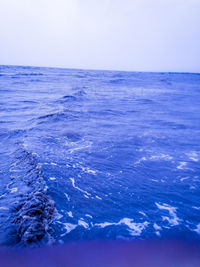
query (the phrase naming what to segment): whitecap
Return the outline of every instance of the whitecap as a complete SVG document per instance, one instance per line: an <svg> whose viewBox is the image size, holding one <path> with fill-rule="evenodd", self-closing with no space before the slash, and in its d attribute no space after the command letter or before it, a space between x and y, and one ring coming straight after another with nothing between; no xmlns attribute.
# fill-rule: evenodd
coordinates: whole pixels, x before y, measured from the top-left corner
<svg viewBox="0 0 200 267"><path fill-rule="evenodd" d="M189 177L183 177L179 180L182 181L189 179Z"/></svg>
<svg viewBox="0 0 200 267"><path fill-rule="evenodd" d="M103 228L108 227L106 226L119 225L124 225L128 226L129 229L128 230L132 236L140 236L143 230L147 227L149 223L146 221L142 223L137 223L133 221L133 219L128 218L124 218L117 222L118 223L111 222L107 222L96 224L94 225Z"/></svg>
<svg viewBox="0 0 200 267"><path fill-rule="evenodd" d="M195 228L194 231L197 232L199 235L200 233L200 222L197 226L196 230Z"/></svg>
<svg viewBox="0 0 200 267"><path fill-rule="evenodd" d="M162 220L165 221L165 220L168 221L171 226L175 226L179 224L180 220L177 216L176 213L176 209L178 208L176 208L164 203L163 204L155 203L157 207L161 210L166 210L170 213L168 214L172 217L164 216L162 216Z"/></svg>
<svg viewBox="0 0 200 267"><path fill-rule="evenodd" d="M68 216L72 218L73 218L73 215L71 211L70 211L66 213L68 214Z"/></svg>
<svg viewBox="0 0 200 267"><path fill-rule="evenodd" d="M130 234L134 236L140 236L142 232L146 227L149 223L146 221L142 223L137 223L133 222L133 219L126 218L122 218L124 219L120 220L119 224L123 224L127 225L130 229L129 230Z"/></svg>
<svg viewBox="0 0 200 267"><path fill-rule="evenodd" d="M193 151L185 154L189 157L189 159L195 162L198 162L199 161L199 157L197 152Z"/></svg>
<svg viewBox="0 0 200 267"><path fill-rule="evenodd" d="M142 158L135 162L136 165L141 163L142 161L146 161L148 159L146 157L142 157Z"/></svg>
<svg viewBox="0 0 200 267"><path fill-rule="evenodd" d="M12 193L14 193L18 191L18 188L16 186L15 188L11 188L10 191Z"/></svg>
<svg viewBox="0 0 200 267"><path fill-rule="evenodd" d="M56 166L57 166L57 163L52 162L49 164Z"/></svg>
<svg viewBox="0 0 200 267"><path fill-rule="evenodd" d="M155 223L154 222L153 226L156 231L163 229L158 225Z"/></svg>
<svg viewBox="0 0 200 267"><path fill-rule="evenodd" d="M60 236L65 236L63 235L67 234L73 230L77 227L77 225L69 223L63 223L65 229L67 230L66 233L65 233Z"/></svg>
<svg viewBox="0 0 200 267"><path fill-rule="evenodd" d="M93 218L91 215L87 214L85 214L86 217Z"/></svg>
<svg viewBox="0 0 200 267"><path fill-rule="evenodd" d="M151 179L151 181L155 182L159 182L159 180L155 179Z"/></svg>
<svg viewBox="0 0 200 267"><path fill-rule="evenodd" d="M102 200L102 198L96 195L96 198L100 200Z"/></svg>
<svg viewBox="0 0 200 267"><path fill-rule="evenodd" d="M154 222L153 226L155 230L155 234L158 236L160 236L161 235L159 231L163 229L158 225L155 223Z"/></svg>
<svg viewBox="0 0 200 267"><path fill-rule="evenodd" d="M180 170L184 169L184 168L187 164L187 162L180 162L180 163L177 167L177 169L182 169Z"/></svg>
<svg viewBox="0 0 200 267"><path fill-rule="evenodd" d="M82 226L86 229L90 228L89 227L88 223L87 223L83 220L79 219L81 220L78 220L78 225L81 226Z"/></svg>

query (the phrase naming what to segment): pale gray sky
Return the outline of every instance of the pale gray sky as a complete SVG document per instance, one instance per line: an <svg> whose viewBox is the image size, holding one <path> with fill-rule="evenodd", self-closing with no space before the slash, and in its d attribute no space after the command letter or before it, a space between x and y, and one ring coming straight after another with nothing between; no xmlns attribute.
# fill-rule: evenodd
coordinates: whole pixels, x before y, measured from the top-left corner
<svg viewBox="0 0 200 267"><path fill-rule="evenodd" d="M74 68L149 71L171 71L200 72L200 0L0 0L0 64L47 66Z"/></svg>

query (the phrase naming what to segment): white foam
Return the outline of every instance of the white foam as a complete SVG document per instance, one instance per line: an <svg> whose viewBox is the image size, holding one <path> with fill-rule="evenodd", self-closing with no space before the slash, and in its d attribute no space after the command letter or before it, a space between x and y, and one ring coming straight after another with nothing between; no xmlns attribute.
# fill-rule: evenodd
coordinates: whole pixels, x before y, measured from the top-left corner
<svg viewBox="0 0 200 267"><path fill-rule="evenodd" d="M197 226L196 230L195 228L194 231L197 232L199 235L200 233L200 222Z"/></svg>
<svg viewBox="0 0 200 267"><path fill-rule="evenodd" d="M69 202L70 200L70 198L68 194L66 193L63 194L66 196L66 197Z"/></svg>
<svg viewBox="0 0 200 267"><path fill-rule="evenodd" d="M55 179L57 178L53 177L48 178L53 181L53 180L57 180Z"/></svg>
<svg viewBox="0 0 200 267"><path fill-rule="evenodd" d="M137 223L133 222L133 219L126 218L122 218L124 219L120 220L119 224L123 224L127 225L130 229L129 230L130 234L134 236L140 236L140 235L142 232L146 227L146 225L147 227L149 223L145 221L144 223Z"/></svg>
<svg viewBox="0 0 200 267"><path fill-rule="evenodd" d="M200 210L200 207L192 206L192 208L197 209L195 210Z"/></svg>
<svg viewBox="0 0 200 267"><path fill-rule="evenodd" d="M75 143L75 142L71 142L71 145L76 145L76 147L73 147L71 149L69 149L69 151L68 150L69 154L72 154L73 152L78 151L83 149L91 147L92 144L92 142L89 142L89 141L85 142L85 144L80 145L80 142L78 143L78 142ZM68 143L66 143L65 145L68 145ZM77 146L77 145L80 145L80 146ZM84 141L84 140L81 140Z"/></svg>
<svg viewBox="0 0 200 267"><path fill-rule="evenodd" d="M180 163L177 167L177 169L182 169L180 170L184 169L184 168L187 164L187 162L180 162Z"/></svg>
<svg viewBox="0 0 200 267"><path fill-rule="evenodd" d="M71 154L74 152L82 149L85 148L84 146L82 147L78 147L69 149L68 153L69 152Z"/></svg>
<svg viewBox="0 0 200 267"><path fill-rule="evenodd" d="M189 177L183 177L179 180L182 181L189 179Z"/></svg>
<svg viewBox="0 0 200 267"><path fill-rule="evenodd" d="M96 198L100 200L102 200L102 198L96 195Z"/></svg>
<svg viewBox="0 0 200 267"><path fill-rule="evenodd" d="M73 230L77 227L77 225L69 223L63 223L64 226L66 230L66 233L62 234L61 236L65 235L66 234L67 234Z"/></svg>
<svg viewBox="0 0 200 267"><path fill-rule="evenodd" d="M155 203L158 208L162 210L166 210L170 213L168 214L172 217L164 216L162 216L163 221L166 221L164 220L168 221L171 226L174 226L179 225L180 220L177 216L176 213L176 209L178 208L176 208L164 203L163 204Z"/></svg>
<svg viewBox="0 0 200 267"><path fill-rule="evenodd" d="M150 157L150 160L164 160L169 161L173 159L173 157L172 157L167 154L162 154L158 155L154 155Z"/></svg>
<svg viewBox="0 0 200 267"><path fill-rule="evenodd" d="M156 231L163 229L158 225L155 223L154 222L153 226Z"/></svg>
<svg viewBox="0 0 200 267"><path fill-rule="evenodd" d="M11 182L7 184L6 189L9 190L10 190L10 186L13 185L13 182Z"/></svg>
<svg viewBox="0 0 200 267"><path fill-rule="evenodd" d="M73 218L73 215L71 211L70 211L66 213L68 214L68 216L72 218Z"/></svg>
<svg viewBox="0 0 200 267"><path fill-rule="evenodd" d="M134 163L137 164L138 164L142 162L143 161L150 160L155 161L162 160L169 161L173 159L173 157L167 154L162 154L158 155L153 155L147 158L148 157L143 157Z"/></svg>
<svg viewBox="0 0 200 267"><path fill-rule="evenodd" d="M14 193L18 191L18 188L16 186L15 188L11 188L10 191L12 193Z"/></svg>
<svg viewBox="0 0 200 267"><path fill-rule="evenodd" d="M139 236L142 232L148 225L149 223L145 221L146 222L141 223L137 223L133 221L133 219L128 218L125 218L121 219L118 223L111 222L107 222L96 224L94 225L103 228L108 227L106 226L117 225L124 225L128 226L129 229L128 230L132 236Z"/></svg>
<svg viewBox="0 0 200 267"><path fill-rule="evenodd" d="M96 175L96 171L88 168L89 167L85 167L81 166L80 167L84 173L85 172L91 174Z"/></svg>
<svg viewBox="0 0 200 267"><path fill-rule="evenodd" d="M43 169L42 168L42 164L40 163L38 163L36 168L39 170Z"/></svg>
<svg viewBox="0 0 200 267"><path fill-rule="evenodd" d="M93 218L91 215L87 214L85 214L86 217Z"/></svg>
<svg viewBox="0 0 200 267"><path fill-rule="evenodd" d="M113 225L117 225L117 223L104 222L104 223L95 224L95 226L97 226L101 228L105 228L105 227Z"/></svg>
<svg viewBox="0 0 200 267"><path fill-rule="evenodd" d="M151 181L155 182L159 182L159 180L155 179L151 179Z"/></svg>
<svg viewBox="0 0 200 267"><path fill-rule="evenodd" d="M88 223L87 223L83 220L80 219L78 222L78 225L81 226L82 226L86 229L90 228L89 227Z"/></svg>
<svg viewBox="0 0 200 267"><path fill-rule="evenodd" d="M90 173L94 175L96 174L96 171L95 170L87 169L87 173Z"/></svg>
<svg viewBox="0 0 200 267"><path fill-rule="evenodd" d="M5 197L6 195L6 193L5 193L1 195L0 198L1 199Z"/></svg>
<svg viewBox="0 0 200 267"><path fill-rule="evenodd" d="M146 157L142 157L142 158L135 162L136 165L142 162L142 161L146 161L148 159Z"/></svg>
<svg viewBox="0 0 200 267"><path fill-rule="evenodd" d="M9 208L2 206L1 205L0 210L9 210Z"/></svg>
<svg viewBox="0 0 200 267"><path fill-rule="evenodd" d="M11 172L20 172L22 170L19 169L15 169L15 166L13 166L8 170Z"/></svg>
<svg viewBox="0 0 200 267"><path fill-rule="evenodd" d="M190 159L195 162L198 162L199 160L199 156L197 152L193 151L191 152L186 154L189 158Z"/></svg>
<svg viewBox="0 0 200 267"><path fill-rule="evenodd" d="M197 188L193 185L190 185L189 189L194 190L192 189L196 189Z"/></svg>
<svg viewBox="0 0 200 267"><path fill-rule="evenodd" d="M88 196L92 195L91 194L84 190L83 190L80 188L76 186L75 185L75 179L74 178L70 178L71 182L72 182L72 186L76 189L85 194Z"/></svg>
<svg viewBox="0 0 200 267"><path fill-rule="evenodd" d="M51 162L50 164L54 166L57 166L57 163Z"/></svg>
<svg viewBox="0 0 200 267"><path fill-rule="evenodd" d="M23 143L22 147L23 146L25 149L29 146L28 145L27 143Z"/></svg>
<svg viewBox="0 0 200 267"><path fill-rule="evenodd" d="M47 191L49 187L46 185L44 188L45 193Z"/></svg>
<svg viewBox="0 0 200 267"><path fill-rule="evenodd" d="M58 220L62 218L63 216L63 215L57 212L56 213L55 218Z"/></svg>
<svg viewBox="0 0 200 267"><path fill-rule="evenodd" d="M147 216L144 212L140 211L139 212L140 214L144 216Z"/></svg>

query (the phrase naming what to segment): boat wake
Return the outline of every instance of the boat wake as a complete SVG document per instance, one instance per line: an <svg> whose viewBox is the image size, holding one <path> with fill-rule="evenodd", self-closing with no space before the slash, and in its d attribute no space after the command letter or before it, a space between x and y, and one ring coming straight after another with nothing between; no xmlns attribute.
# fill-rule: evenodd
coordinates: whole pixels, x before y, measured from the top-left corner
<svg viewBox="0 0 200 267"><path fill-rule="evenodd" d="M47 192L47 186L42 176L42 172L40 164L38 164L33 154L23 149L19 149L14 152L16 161L12 165L10 169L11 177L11 181L7 187L5 195L10 206L9 213L10 213L9 218L10 223L6 235L6 240L13 239L14 237L16 245L23 246L37 246L41 244L46 244L54 242L54 241L51 235L52 231L51 226L52 219L55 212L55 207L53 202Z"/></svg>

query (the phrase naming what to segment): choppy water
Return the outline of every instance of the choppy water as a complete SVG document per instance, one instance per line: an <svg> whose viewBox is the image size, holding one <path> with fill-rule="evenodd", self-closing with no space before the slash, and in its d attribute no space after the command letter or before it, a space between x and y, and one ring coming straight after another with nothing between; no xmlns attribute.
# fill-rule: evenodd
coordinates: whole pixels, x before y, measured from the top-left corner
<svg viewBox="0 0 200 267"><path fill-rule="evenodd" d="M121 72L111 71L93 71L28 67L0 66L0 177L1 181L0 192L0 244L21 245L44 243L61 243L73 240L94 239L126 239L164 237L179 237L199 239L200 231L200 75L196 74Z"/></svg>

